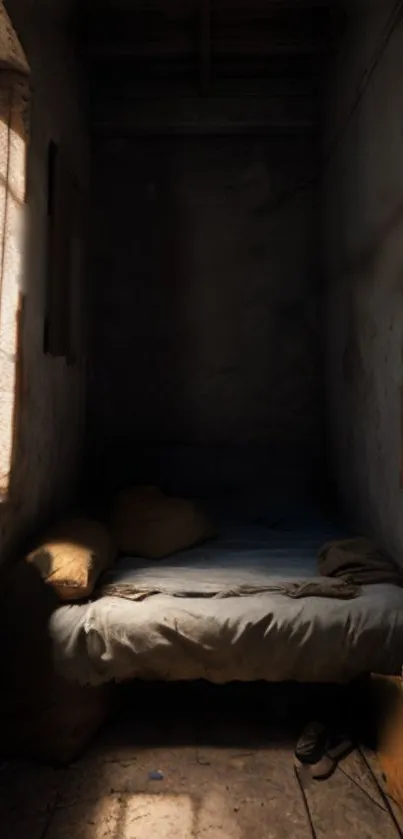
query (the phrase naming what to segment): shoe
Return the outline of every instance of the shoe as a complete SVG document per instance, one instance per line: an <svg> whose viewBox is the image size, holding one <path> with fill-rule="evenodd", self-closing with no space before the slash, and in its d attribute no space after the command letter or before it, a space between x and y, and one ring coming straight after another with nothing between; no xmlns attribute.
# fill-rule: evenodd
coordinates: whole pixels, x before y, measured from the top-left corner
<svg viewBox="0 0 403 839"><path fill-rule="evenodd" d="M317 780L325 780L331 777L337 765L338 761L350 751L352 747L351 741L345 736L332 736L323 724L318 722L313 722L307 725L298 741L295 751L295 765L297 770L302 771L305 777Z"/></svg>

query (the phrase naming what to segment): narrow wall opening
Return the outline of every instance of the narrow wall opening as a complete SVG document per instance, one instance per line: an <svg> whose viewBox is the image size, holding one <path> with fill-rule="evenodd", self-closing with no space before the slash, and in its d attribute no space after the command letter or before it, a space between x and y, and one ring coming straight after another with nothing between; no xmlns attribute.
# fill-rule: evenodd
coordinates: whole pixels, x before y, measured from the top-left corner
<svg viewBox="0 0 403 839"><path fill-rule="evenodd" d="M23 257L28 129L29 81L29 68L19 41L4 7L0 4L0 500L6 500L9 495L19 411L21 407L18 397L20 369L20 337L22 313L22 287Z"/></svg>

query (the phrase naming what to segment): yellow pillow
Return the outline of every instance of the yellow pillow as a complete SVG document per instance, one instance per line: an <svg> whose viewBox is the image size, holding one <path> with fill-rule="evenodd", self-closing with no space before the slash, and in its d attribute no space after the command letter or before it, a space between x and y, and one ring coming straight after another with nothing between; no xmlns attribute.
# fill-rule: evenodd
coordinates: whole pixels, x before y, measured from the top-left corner
<svg viewBox="0 0 403 839"><path fill-rule="evenodd" d="M99 522L83 518L76 518L60 522L47 533L42 543L28 555L27 561L35 565L42 577L55 591L63 601L84 599L91 594L101 573L112 564L117 555L111 538L105 527Z"/></svg>
<svg viewBox="0 0 403 839"><path fill-rule="evenodd" d="M193 501L165 496L157 487L138 487L122 492L116 499L111 515L111 531L120 551L127 554L149 559L160 559L209 539L214 535L212 524L200 508Z"/></svg>

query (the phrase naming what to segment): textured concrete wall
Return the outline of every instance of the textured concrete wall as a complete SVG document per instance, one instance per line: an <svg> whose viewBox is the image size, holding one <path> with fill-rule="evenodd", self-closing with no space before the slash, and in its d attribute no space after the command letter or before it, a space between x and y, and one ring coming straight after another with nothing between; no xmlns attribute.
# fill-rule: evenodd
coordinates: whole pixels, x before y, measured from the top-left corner
<svg viewBox="0 0 403 839"><path fill-rule="evenodd" d="M86 121L78 72L75 65L73 48L55 27L46 25L43 19L31 16L23 0L9 0L7 10L18 33L31 69L33 89L27 179L27 245L23 280L25 295L21 342L22 357L18 433L11 484L11 499L0 510L0 550L13 539L68 498L74 484L80 464L84 412L83 373L61 360L46 357L43 352L46 258L47 168L47 150L50 139L60 143L65 150L70 166L83 186L89 178L89 164Z"/></svg>
<svg viewBox="0 0 403 839"><path fill-rule="evenodd" d="M95 250L91 309L94 316L89 443L101 450L117 440L158 444L218 445L273 444L317 450L321 436L320 355L317 326L318 280L315 252L315 211L312 191L292 193L312 171L314 163L312 141L306 138L196 137L105 142L98 148L94 165Z"/></svg>
<svg viewBox="0 0 403 839"><path fill-rule="evenodd" d="M394 3L356 3L351 10L351 25L328 91L327 145L337 143L325 180L325 250L328 285L327 313L329 421L331 432L331 448L337 480L346 506L356 521L371 529L403 562L403 494L399 487L399 474L402 457L402 423L401 390L403 383L402 345L403 331L403 138L402 124L403 62L403 23L397 26L382 53L377 54L376 66L360 103L341 134L365 69L371 65L370 58L379 43L385 40L385 27Z"/></svg>

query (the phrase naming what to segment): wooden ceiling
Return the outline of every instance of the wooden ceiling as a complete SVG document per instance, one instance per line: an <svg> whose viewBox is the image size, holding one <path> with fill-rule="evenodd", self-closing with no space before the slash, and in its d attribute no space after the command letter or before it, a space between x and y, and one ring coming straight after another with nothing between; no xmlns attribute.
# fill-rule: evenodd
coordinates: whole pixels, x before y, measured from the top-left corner
<svg viewBox="0 0 403 839"><path fill-rule="evenodd" d="M87 0L86 8L81 20L81 42L85 58L99 68L111 64L140 69L145 77L177 75L183 78L192 75L197 68L201 83L207 87L211 78L271 76L276 62L282 66L289 61L291 75L298 76L298 61L306 69L312 62L314 70L329 52L339 34L341 19L331 0L167 0Z"/></svg>
<svg viewBox="0 0 403 839"><path fill-rule="evenodd" d="M317 123L313 101L317 96L325 62L337 42L343 26L343 19L338 6L331 0L86 0L80 19L80 48L90 74L95 105L102 114L101 123L110 127L129 119L149 125L153 119L158 121L155 97L160 96L160 122L166 120L167 97L180 98L180 107L194 109L196 123L208 119L204 112L212 109L214 114L227 109L227 119L237 125L240 120L234 98L242 96L246 108L259 114L258 122L267 130L267 102L271 99L270 120L283 129L284 120L300 130L307 130ZM148 103L139 100L145 96L154 96L154 109L152 114L147 111ZM214 99L213 103L195 103L194 97ZM287 113L284 117L283 97L288 97ZM245 100L255 96L253 105ZM185 105L185 96L194 98Z"/></svg>

